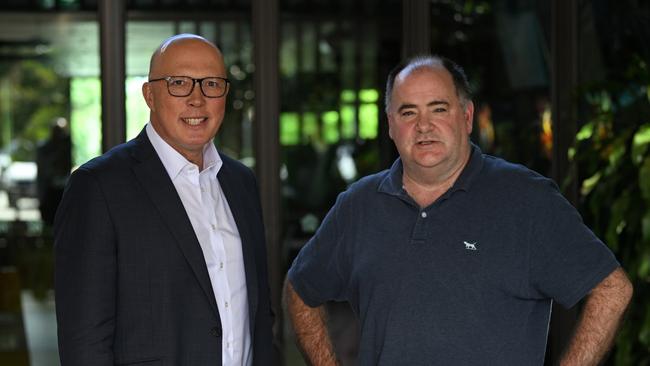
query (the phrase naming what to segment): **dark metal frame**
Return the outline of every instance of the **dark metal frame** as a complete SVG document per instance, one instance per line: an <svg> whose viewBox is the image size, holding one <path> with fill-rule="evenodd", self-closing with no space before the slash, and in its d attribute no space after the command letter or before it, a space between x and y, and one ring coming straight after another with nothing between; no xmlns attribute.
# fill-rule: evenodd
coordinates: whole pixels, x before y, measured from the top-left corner
<svg viewBox="0 0 650 366"><path fill-rule="evenodd" d="M256 168L266 232L270 281L272 303L278 319L281 319L281 292L284 276L282 272L281 241L280 167L279 126L279 9L278 0L252 1L252 23L255 71L254 80L255 102L254 135ZM279 339L282 339L282 321L277 321L275 331Z"/></svg>
<svg viewBox="0 0 650 366"><path fill-rule="evenodd" d="M405 58L425 54L431 53L431 42L430 31L431 27L430 14L430 1L426 0L403 0L402 5L402 56Z"/></svg>
<svg viewBox="0 0 650 366"><path fill-rule="evenodd" d="M568 153L578 129L576 104L573 96L578 84L578 0L552 0L551 7L551 93L553 143L551 171L553 179L560 184L573 174L568 157ZM552 311L547 347L546 364L553 365L557 364L572 335L577 319L577 307L566 309L554 303ZM564 191L564 195L575 205L578 197L577 181L573 178Z"/></svg>
<svg viewBox="0 0 650 366"><path fill-rule="evenodd" d="M117 144L124 142L126 135L125 84L125 0L100 0L99 7L100 49L102 105L101 111L102 119L102 150L106 151Z"/></svg>

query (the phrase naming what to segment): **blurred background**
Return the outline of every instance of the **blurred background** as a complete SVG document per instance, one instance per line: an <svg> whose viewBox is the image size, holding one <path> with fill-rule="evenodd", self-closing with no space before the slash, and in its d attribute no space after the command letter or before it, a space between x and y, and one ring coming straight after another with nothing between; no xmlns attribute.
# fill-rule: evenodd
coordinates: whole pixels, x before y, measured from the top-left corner
<svg viewBox="0 0 650 366"><path fill-rule="evenodd" d="M257 171L266 222L273 301L279 321L276 329L286 365L303 365L279 303L283 277L294 256L315 231L339 192L362 176L387 168L397 156L388 135L383 105L385 79L390 69L405 57L423 53L442 54L463 65L475 90L476 110L472 140L488 153L521 163L556 180L593 229L615 252L635 284L635 298L607 365L650 365L650 70L650 2L641 0L162 0L3 0L0 4L0 366L58 365L53 293L52 219L70 170L107 149L135 136L148 120L148 110L139 90L146 79L150 55L164 38L182 32L197 33L217 43L223 51L232 85L224 124L215 142L219 148ZM347 304L331 303L330 330L344 365L355 365L358 327ZM579 305L572 310L554 306L546 363L556 360L571 332Z"/></svg>

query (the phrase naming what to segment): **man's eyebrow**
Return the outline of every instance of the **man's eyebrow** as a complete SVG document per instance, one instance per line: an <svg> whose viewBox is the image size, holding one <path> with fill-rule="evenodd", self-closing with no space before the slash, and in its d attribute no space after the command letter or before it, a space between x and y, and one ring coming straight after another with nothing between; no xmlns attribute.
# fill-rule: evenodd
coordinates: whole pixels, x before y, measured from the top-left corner
<svg viewBox="0 0 650 366"><path fill-rule="evenodd" d="M444 100L434 100L428 103L427 102L427 107L437 106L438 105L444 105L449 107L450 103ZM401 104L398 109L398 113L406 109L416 108L417 106L414 104Z"/></svg>
<svg viewBox="0 0 650 366"><path fill-rule="evenodd" d="M450 103L444 100L433 100L426 105L430 107L433 106L442 105L449 106L450 104Z"/></svg>
<svg viewBox="0 0 650 366"><path fill-rule="evenodd" d="M414 104L404 104L400 105L397 112L400 112L406 109L416 108L416 105Z"/></svg>

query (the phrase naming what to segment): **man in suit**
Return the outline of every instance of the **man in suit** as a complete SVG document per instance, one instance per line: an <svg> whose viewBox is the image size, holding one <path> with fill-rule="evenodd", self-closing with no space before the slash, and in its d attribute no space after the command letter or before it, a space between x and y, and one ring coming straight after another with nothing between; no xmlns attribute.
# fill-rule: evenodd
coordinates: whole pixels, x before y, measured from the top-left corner
<svg viewBox="0 0 650 366"><path fill-rule="evenodd" d="M216 46L200 36L184 34L169 38L157 49L151 59L149 81L143 85L143 94L150 111L150 121L137 137L84 164L71 177L55 219L56 276L55 286L60 358L63 365L273 365L272 328L273 316L270 304L263 224L256 183L252 172L241 164L217 151L212 141L222 123L229 84L222 54Z"/></svg>

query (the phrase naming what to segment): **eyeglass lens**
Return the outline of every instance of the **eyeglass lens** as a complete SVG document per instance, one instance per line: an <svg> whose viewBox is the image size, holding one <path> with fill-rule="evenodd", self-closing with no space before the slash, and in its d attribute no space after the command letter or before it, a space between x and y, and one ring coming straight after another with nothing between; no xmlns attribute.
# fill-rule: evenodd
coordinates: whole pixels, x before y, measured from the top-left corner
<svg viewBox="0 0 650 366"><path fill-rule="evenodd" d="M191 94L195 85L195 81L200 83L200 87L203 93L207 97L221 97L226 93L227 87L227 80L215 77L211 77L200 79L193 79L189 77L170 77L167 82L170 94L174 96L187 96Z"/></svg>

